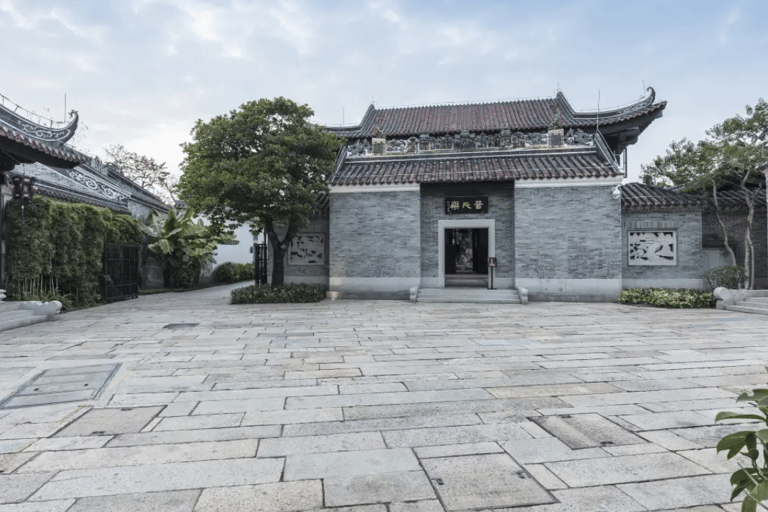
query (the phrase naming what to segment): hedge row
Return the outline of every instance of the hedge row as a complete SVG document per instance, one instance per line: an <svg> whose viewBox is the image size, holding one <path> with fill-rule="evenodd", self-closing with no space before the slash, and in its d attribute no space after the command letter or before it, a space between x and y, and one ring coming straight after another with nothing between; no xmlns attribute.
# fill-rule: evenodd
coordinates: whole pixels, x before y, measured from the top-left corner
<svg viewBox="0 0 768 512"><path fill-rule="evenodd" d="M236 289L231 292L231 304L285 303L305 303L322 301L325 297L326 291L325 287L318 285L285 285L277 287L270 287L266 285L257 286L253 285Z"/></svg>
<svg viewBox="0 0 768 512"><path fill-rule="evenodd" d="M712 293L694 289L639 288L623 290L618 302L624 304L645 304L658 307L671 308L711 308L715 306L715 300Z"/></svg>
<svg viewBox="0 0 768 512"><path fill-rule="evenodd" d="M6 208L6 216L9 228L7 269L8 273L7 291L9 300L61 300L65 308L89 306L103 301L103 267L104 247L106 243L140 243L142 235L138 222L127 215L115 213L108 209L77 203L66 203L37 196L22 209L22 202L11 201Z"/></svg>

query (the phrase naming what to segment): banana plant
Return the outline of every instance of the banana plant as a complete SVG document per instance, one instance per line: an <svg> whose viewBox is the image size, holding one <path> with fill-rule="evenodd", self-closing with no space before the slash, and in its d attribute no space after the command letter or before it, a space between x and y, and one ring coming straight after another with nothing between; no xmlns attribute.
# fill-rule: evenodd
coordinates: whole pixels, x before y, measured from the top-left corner
<svg viewBox="0 0 768 512"><path fill-rule="evenodd" d="M173 270L185 267L192 269L195 274L193 281L196 282L200 270L213 263L216 247L220 244L234 244L238 243L234 236L230 234L214 234L201 220L195 221L192 209L188 209L178 216L174 210L170 210L164 220L156 211L151 214L146 224L142 226L142 231L152 240L148 245L148 250L160 257L165 275L169 276Z"/></svg>

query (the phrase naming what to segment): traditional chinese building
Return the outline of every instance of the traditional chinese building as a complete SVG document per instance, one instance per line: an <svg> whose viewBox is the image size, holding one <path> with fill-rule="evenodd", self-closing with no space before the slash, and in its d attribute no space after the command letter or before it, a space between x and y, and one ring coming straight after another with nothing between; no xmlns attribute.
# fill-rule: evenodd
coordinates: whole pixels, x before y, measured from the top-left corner
<svg viewBox="0 0 768 512"><path fill-rule="evenodd" d="M347 140L331 178L327 212L297 236L286 258L286 281L325 283L336 297L408 298L416 287L421 293L453 287L491 287L499 289L526 289L532 300L613 300L628 286L700 287L702 283L703 205L686 196L673 205L669 195L657 204L644 186L623 187L627 150L651 123L662 115L667 102L657 102L651 88L648 96L623 108L577 113L562 93L547 99L478 104L379 109L371 106L358 126L326 128Z"/></svg>
<svg viewBox="0 0 768 512"><path fill-rule="evenodd" d="M52 199L89 204L108 208L119 213L130 214L137 218L144 218L154 209L167 211L167 207L159 198L121 174L119 170L103 165L100 161L77 150L68 144L75 134L79 119L77 112L71 112L69 122L58 123L33 114L1 97L0 106L0 171L2 190L0 197L3 211L6 203L14 198L14 192L46 196ZM2 259L0 263L0 283L5 283L5 238L3 238Z"/></svg>

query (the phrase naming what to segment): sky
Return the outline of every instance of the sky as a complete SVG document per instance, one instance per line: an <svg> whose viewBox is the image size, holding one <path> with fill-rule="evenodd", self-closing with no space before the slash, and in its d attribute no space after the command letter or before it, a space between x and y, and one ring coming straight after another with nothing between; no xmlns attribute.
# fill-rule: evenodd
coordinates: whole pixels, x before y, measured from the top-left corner
<svg viewBox="0 0 768 512"><path fill-rule="evenodd" d="M155 0L0 0L0 94L29 111L62 122L68 109L78 110L81 122L72 146L104 159L104 147L115 143L164 163L175 174L181 173L182 143L191 141L190 131L196 122L228 113L247 101L282 96L313 108L316 122L328 125L357 124L372 101L377 108L553 97L559 88L576 110L608 109L636 101L645 94L644 87L655 87L657 101L669 102L662 118L656 120L628 150L629 181L637 181L642 167L678 139L702 139L707 129L768 96L768 8L766 0L708 1L671 0L621 1L447 1Z"/></svg>

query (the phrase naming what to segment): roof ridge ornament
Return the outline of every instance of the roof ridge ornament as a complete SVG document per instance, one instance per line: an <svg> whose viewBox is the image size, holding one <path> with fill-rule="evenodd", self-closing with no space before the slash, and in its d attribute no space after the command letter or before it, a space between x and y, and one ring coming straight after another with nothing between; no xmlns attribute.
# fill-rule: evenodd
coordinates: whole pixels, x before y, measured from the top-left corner
<svg viewBox="0 0 768 512"><path fill-rule="evenodd" d="M45 126L34 122L9 109L8 107L0 103L0 125L5 125L20 132L29 137L50 144L64 144L74 136L79 120L79 113L75 110L70 110L70 121L64 126L59 128Z"/></svg>

